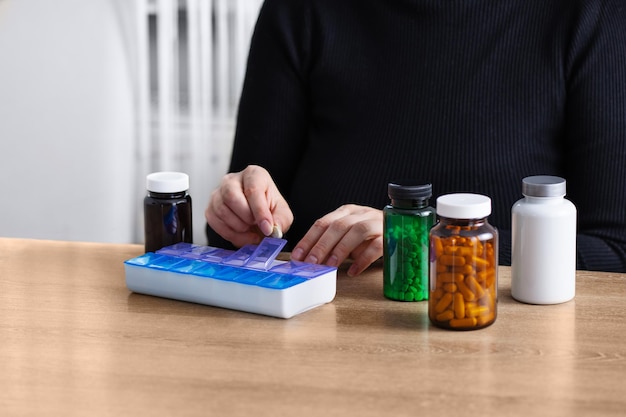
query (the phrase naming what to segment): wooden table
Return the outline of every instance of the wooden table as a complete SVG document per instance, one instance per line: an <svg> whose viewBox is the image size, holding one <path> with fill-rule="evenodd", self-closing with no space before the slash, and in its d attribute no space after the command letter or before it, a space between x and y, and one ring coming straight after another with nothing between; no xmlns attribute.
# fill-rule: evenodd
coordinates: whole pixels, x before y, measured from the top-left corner
<svg viewBox="0 0 626 417"><path fill-rule="evenodd" d="M0 239L0 415L90 416L105 415L302 416L313 415L336 416L510 416L626 416L626 275L578 271L576 300L561 305L537 306L520 304L510 297L510 268L500 267L498 320L490 327L479 331L453 332L430 327L427 317L427 303L391 302L382 297L382 269L377 265L359 277L349 278L341 269L334 302L286 320L130 293L125 286L123 260L142 254L142 246L9 239Z"/></svg>

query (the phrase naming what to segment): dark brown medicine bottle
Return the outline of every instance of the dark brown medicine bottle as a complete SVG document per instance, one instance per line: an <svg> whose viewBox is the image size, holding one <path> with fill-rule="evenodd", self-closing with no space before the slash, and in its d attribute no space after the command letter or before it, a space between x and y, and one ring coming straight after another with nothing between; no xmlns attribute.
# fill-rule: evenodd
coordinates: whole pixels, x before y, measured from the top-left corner
<svg viewBox="0 0 626 417"><path fill-rule="evenodd" d="M181 242L192 243L193 236L192 231L192 205L191 198L188 193L189 185L189 178L187 174L176 172L156 172L148 175L146 181L148 194L144 199L145 252L153 252L166 246Z"/></svg>

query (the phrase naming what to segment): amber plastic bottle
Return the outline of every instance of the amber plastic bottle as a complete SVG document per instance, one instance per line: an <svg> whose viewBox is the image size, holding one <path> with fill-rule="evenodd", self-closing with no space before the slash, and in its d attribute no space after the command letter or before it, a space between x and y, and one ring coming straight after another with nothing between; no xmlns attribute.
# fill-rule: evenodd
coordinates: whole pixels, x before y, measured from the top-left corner
<svg viewBox="0 0 626 417"><path fill-rule="evenodd" d="M475 194L449 194L437 198L437 213L439 221L430 231L430 251L429 314L430 321L436 326L456 330L470 330L483 328L495 322L497 315L497 276L498 254L498 234L496 229L488 223L487 217L491 214L491 200L486 196Z"/></svg>
<svg viewBox="0 0 626 417"><path fill-rule="evenodd" d="M188 193L189 185L189 178L187 174L176 172L156 172L148 175L146 181L148 194L144 199L145 252L153 252L166 246L181 242L192 243L193 236L192 229L192 204L191 197Z"/></svg>

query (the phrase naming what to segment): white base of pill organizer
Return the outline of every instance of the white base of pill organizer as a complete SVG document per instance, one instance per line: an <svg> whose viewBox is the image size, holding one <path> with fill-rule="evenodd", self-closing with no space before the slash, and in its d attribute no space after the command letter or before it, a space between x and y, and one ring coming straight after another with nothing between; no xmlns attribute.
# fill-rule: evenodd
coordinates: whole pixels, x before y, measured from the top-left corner
<svg viewBox="0 0 626 417"><path fill-rule="evenodd" d="M286 289L272 289L230 281L226 281L167 271L161 271L129 265L125 265L127 287L133 292L236 310L288 319L311 309L330 302L334 299L336 291L336 270Z"/></svg>

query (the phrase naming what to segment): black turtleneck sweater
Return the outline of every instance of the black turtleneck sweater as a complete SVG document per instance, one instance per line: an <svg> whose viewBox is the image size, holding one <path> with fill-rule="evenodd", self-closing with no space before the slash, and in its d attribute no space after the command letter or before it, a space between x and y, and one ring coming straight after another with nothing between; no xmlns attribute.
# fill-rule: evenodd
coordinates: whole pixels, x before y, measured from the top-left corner
<svg viewBox="0 0 626 417"><path fill-rule="evenodd" d="M433 182L433 206L438 195L456 192L482 193L492 198L493 212L489 220L500 232L500 263L510 264L511 206L521 197L521 181L525 176L546 174L566 177L568 197L578 208L577 268L626 272L626 0L265 0L253 37L242 96L230 171L238 171L253 163L267 168L294 212L295 220L286 237L293 246L317 219L347 202L381 208L388 204L387 183L393 179L412 178ZM209 229L209 245L220 246L226 244Z"/></svg>

